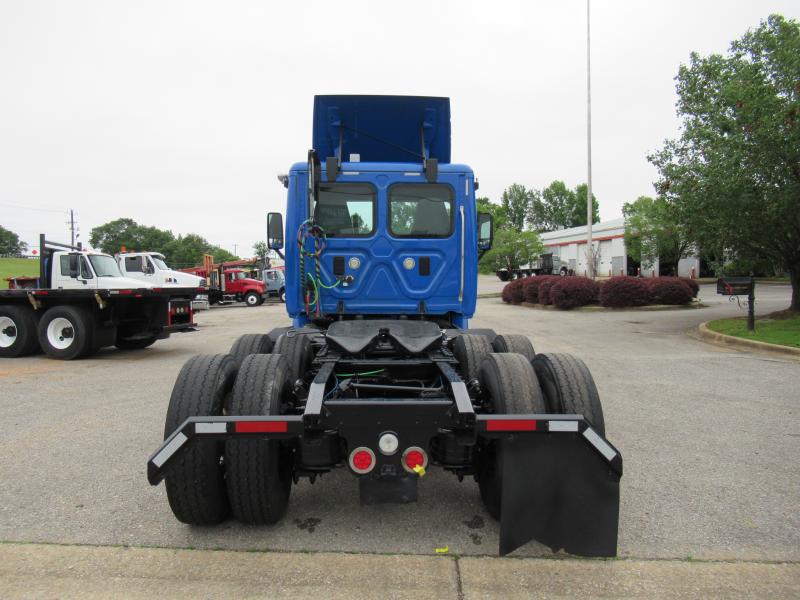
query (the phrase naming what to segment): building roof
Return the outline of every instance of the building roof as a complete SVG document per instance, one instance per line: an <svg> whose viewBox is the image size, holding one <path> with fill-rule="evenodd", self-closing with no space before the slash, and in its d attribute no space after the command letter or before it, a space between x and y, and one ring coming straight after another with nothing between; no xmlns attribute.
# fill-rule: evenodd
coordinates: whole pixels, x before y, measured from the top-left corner
<svg viewBox="0 0 800 600"><path fill-rule="evenodd" d="M587 226L576 227L548 232L540 234L540 238L545 245L573 241L578 241L585 240L587 233ZM601 237L621 235L624 234L624 217L603 222L593 224L592 229L593 237Z"/></svg>

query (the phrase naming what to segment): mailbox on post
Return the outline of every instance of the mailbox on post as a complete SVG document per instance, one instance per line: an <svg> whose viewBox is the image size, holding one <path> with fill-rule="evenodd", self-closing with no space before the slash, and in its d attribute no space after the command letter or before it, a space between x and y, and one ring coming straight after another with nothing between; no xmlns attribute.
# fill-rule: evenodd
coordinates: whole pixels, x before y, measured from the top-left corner
<svg viewBox="0 0 800 600"><path fill-rule="evenodd" d="M717 294L734 296L735 295L749 295L754 285L754 280L750 277L722 277L717 280Z"/></svg>
<svg viewBox="0 0 800 600"><path fill-rule="evenodd" d="M720 277L717 281L717 294L732 296L729 300L732 300L735 295L738 302L738 296L747 295L748 318L747 325L749 331L754 331L754 290L755 282L752 276L746 277Z"/></svg>

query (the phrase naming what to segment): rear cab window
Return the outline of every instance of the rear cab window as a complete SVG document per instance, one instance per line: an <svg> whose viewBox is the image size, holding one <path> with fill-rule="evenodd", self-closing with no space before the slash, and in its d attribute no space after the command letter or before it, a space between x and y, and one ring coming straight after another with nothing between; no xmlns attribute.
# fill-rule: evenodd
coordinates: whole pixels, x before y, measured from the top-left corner
<svg viewBox="0 0 800 600"><path fill-rule="evenodd" d="M316 223L325 230L326 237L366 237L372 235L375 231L376 213L376 191L372 185L364 183L320 183L319 200L315 208L314 215Z"/></svg>
<svg viewBox="0 0 800 600"><path fill-rule="evenodd" d="M454 228L454 192L450 186L441 184L395 184L389 188L389 232L395 237L436 238L444 238L452 235Z"/></svg>

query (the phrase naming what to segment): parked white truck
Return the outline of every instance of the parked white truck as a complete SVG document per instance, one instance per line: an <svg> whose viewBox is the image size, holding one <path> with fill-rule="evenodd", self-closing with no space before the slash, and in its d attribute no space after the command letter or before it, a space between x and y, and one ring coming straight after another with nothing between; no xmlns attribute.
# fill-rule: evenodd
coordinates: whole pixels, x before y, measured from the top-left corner
<svg viewBox="0 0 800 600"><path fill-rule="evenodd" d="M40 275L35 288L0 290L0 357L18 357L42 349L49 357L68 360L86 356L103 347L114 345L122 349L142 349L176 331L194 330L192 300L201 291L198 286L177 287L148 283L125 276L121 273L116 260L110 255L47 241L40 235Z"/></svg>
<svg viewBox="0 0 800 600"><path fill-rule="evenodd" d="M163 254L155 252L125 252L116 255L117 262L122 273L126 276L153 285L169 287L194 288L207 288L207 283L205 278L172 269L167 264ZM204 291L195 297L192 304L194 310L207 310L209 306L208 294Z"/></svg>

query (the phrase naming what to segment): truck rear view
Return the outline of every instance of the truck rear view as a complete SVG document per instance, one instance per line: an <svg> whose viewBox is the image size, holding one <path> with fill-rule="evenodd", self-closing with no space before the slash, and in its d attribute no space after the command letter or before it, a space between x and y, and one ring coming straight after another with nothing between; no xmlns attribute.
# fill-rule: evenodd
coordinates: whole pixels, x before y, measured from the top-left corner
<svg viewBox="0 0 800 600"><path fill-rule="evenodd" d="M231 516L249 524L270 524L283 518L293 482L304 476L312 480L334 469L348 469L356 479L362 503L413 502L425 489L424 475L432 467L477 480L479 496L489 514L500 521L500 552L505 555L534 538L554 549L583 555L615 556L622 456L605 438L605 424L596 386L584 362L567 354L536 353L529 338L468 327L476 307L478 258L492 246L491 217L476 213L474 172L467 166L450 162L450 100L443 98L374 96L319 96L315 98L313 147L306 162L295 164L284 179L288 194L285 233L281 214L268 215L268 246L280 252L286 239L286 306L293 325L239 338L227 354L194 357L182 368L170 399L164 441L148 460L148 479L153 485L164 479L171 508L179 521L199 525L218 523ZM215 385L198 385L211 377Z"/></svg>

